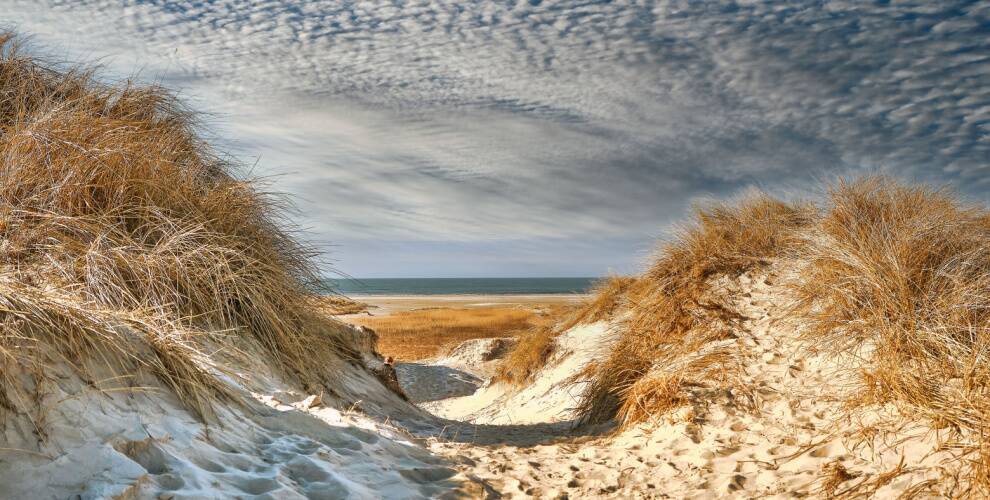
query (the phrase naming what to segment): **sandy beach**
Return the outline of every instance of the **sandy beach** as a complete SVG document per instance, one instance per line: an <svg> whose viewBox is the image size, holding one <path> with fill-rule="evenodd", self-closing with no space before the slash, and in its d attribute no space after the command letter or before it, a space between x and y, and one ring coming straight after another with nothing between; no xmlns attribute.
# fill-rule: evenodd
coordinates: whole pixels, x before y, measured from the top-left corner
<svg viewBox="0 0 990 500"><path fill-rule="evenodd" d="M436 307L455 308L502 307L536 307L542 305L570 305L577 304L589 296L585 294L530 294L526 295L350 295L351 299L370 305L368 313L376 316L417 309Z"/></svg>

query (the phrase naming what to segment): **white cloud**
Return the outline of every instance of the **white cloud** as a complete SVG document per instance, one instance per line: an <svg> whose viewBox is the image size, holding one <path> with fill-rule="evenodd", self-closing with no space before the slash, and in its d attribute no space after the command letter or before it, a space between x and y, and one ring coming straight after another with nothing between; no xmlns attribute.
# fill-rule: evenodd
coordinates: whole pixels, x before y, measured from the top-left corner
<svg viewBox="0 0 990 500"><path fill-rule="evenodd" d="M238 153L261 157L259 171L278 174L276 186L298 196L303 220L321 239L341 242L338 266L353 274L386 273L395 245L376 256L385 268L371 269L362 254L355 269L346 262L371 241L458 241L463 267L484 259L471 248L486 244L519 252L516 241L539 241L548 253L588 237L643 247L697 195L730 193L753 183L772 188L795 187L836 172L874 169L926 180L951 182L980 197L987 192L990 133L990 6L971 2L698 2L676 1L384 2L91 0L73 1L0 0L4 21L35 35L37 44L89 57L109 57L112 68L124 74L144 67L144 74L182 87L199 105L220 114L221 134L236 141ZM623 257L604 242L585 259L572 255L574 273L599 272Z"/></svg>

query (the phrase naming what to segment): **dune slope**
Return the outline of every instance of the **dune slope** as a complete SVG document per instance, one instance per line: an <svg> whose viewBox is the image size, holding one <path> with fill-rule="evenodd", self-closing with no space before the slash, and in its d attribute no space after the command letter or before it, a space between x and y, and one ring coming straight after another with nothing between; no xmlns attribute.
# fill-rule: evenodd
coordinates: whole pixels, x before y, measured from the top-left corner
<svg viewBox="0 0 990 500"><path fill-rule="evenodd" d="M465 479L384 419L405 417L412 427L426 415L385 388L367 367L378 362L371 335L328 317L308 286L315 275L310 251L295 239L277 200L263 193L255 181L238 177L239 166L204 143L196 118L163 88L101 83L90 70L55 66L25 55L12 35L0 34L0 424L0 498L201 498L205 497L416 498L456 494Z"/></svg>

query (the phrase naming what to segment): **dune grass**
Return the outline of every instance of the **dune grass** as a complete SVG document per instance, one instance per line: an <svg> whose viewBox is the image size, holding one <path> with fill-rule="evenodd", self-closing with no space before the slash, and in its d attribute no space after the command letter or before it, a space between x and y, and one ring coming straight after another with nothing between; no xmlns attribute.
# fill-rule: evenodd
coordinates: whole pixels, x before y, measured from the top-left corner
<svg viewBox="0 0 990 500"><path fill-rule="evenodd" d="M794 274L780 289L795 301L786 313L812 351L825 352L844 360L855 385L841 388L847 413L835 417L855 421L856 412L894 406L899 422L927 422L945 448L957 451L953 491L964 497L986 497L990 492L990 364L990 211L986 206L965 203L951 191L904 183L880 176L831 184L822 205L787 204L756 193L736 203L698 208L696 221L659 249L654 265L614 299L615 289L605 289L599 301L620 303L624 319L615 318L621 335L608 360L596 367L591 384L582 397L580 411L586 421L599 422L616 418L624 425L654 420L687 402L685 388L711 387L714 395L730 387L745 392L734 379L740 368L739 352L730 346L740 319L724 283L743 273L785 261ZM926 483L910 489L918 494L933 484Z"/></svg>
<svg viewBox="0 0 990 500"><path fill-rule="evenodd" d="M255 181L234 177L239 165L216 152L203 139L195 116L163 88L125 83L110 85L98 81L91 70L56 68L25 55L12 35L0 34L0 284L0 300L7 302L0 314L0 347L4 400L19 407L27 403L15 375L33 365L49 362L39 357L50 351L72 361L100 352L103 366L129 375L135 367L148 367L202 416L221 387L213 378L204 346L209 340L256 342L277 364L307 385L321 385L351 350L335 333L338 327L313 305L307 284L313 281L312 253L283 228L290 227L277 200L263 193ZM83 371L85 363L72 363Z"/></svg>
<svg viewBox="0 0 990 500"><path fill-rule="evenodd" d="M517 385L522 385L530 381L538 371L546 366L555 349L555 340L562 333L578 325L610 319L620 307L628 290L638 282L635 278L623 276L614 276L605 279L595 285L590 292L590 297L575 308L559 308L554 313L556 317L547 319L538 327L520 335L518 342L499 367L495 379Z"/></svg>
<svg viewBox="0 0 990 500"><path fill-rule="evenodd" d="M546 366L555 349L555 340L562 332L552 320L543 325L520 334L518 342L500 364L495 376L495 380L506 382L517 385L522 385L530 381L538 371Z"/></svg>
<svg viewBox="0 0 990 500"><path fill-rule="evenodd" d="M752 193L734 204L714 204L696 207L695 224L680 229L674 238L661 248L653 265L625 294L629 315L622 323L623 332L609 358L599 366L581 402L580 411L585 421L602 422L617 416L625 425L648 420L684 403L683 388L701 379L731 387L737 368L732 353L718 347L718 341L729 338L739 315L720 294L712 292L715 279L722 276L737 276L747 271L767 265L775 258L801 244L798 231L813 222L815 210L808 204L789 204L759 193Z"/></svg>
<svg viewBox="0 0 990 500"><path fill-rule="evenodd" d="M902 184L886 178L872 178L853 182L841 182L831 188L829 207L814 232L815 244L806 246L800 279L795 286L803 335L814 345L841 356L852 354L865 360L856 368L858 385L847 397L850 410L893 404L911 420L927 420L934 429L939 429L946 445L965 451L966 497L990 495L990 442L985 431L990 427L990 297L990 212L985 207L963 203L951 191Z"/></svg>
<svg viewBox="0 0 990 500"><path fill-rule="evenodd" d="M393 356L401 360L413 360L429 358L442 354L444 350L470 339L517 336L542 324L545 316L537 313L534 307L491 307L445 308L438 307L399 311L385 316L363 317L353 318L348 321L373 329L379 336L378 349L384 356ZM554 306L543 306L540 310L550 308Z"/></svg>

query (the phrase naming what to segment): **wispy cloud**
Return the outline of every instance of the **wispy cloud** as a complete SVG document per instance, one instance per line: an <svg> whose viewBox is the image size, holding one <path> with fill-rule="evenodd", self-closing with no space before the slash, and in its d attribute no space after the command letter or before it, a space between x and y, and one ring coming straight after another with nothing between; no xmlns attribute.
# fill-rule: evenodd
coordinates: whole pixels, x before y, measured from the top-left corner
<svg viewBox="0 0 990 500"><path fill-rule="evenodd" d="M497 274L532 273L536 262L557 274L599 273L610 266L626 268L696 196L729 194L754 183L772 189L799 189L812 180L842 172L879 171L953 185L984 198L990 179L990 9L986 2L687 2L671 1L385 2L89 0L75 2L0 0L4 21L34 35L39 45L93 58L106 57L114 70L161 77L219 116L220 130L244 156L260 156L258 172L278 175L275 186L298 196L302 220L320 240L334 241L338 267L359 276L493 270L488 251L502 254ZM542 254L562 257L551 265L536 256ZM408 251L423 252L424 259L408 259Z"/></svg>

